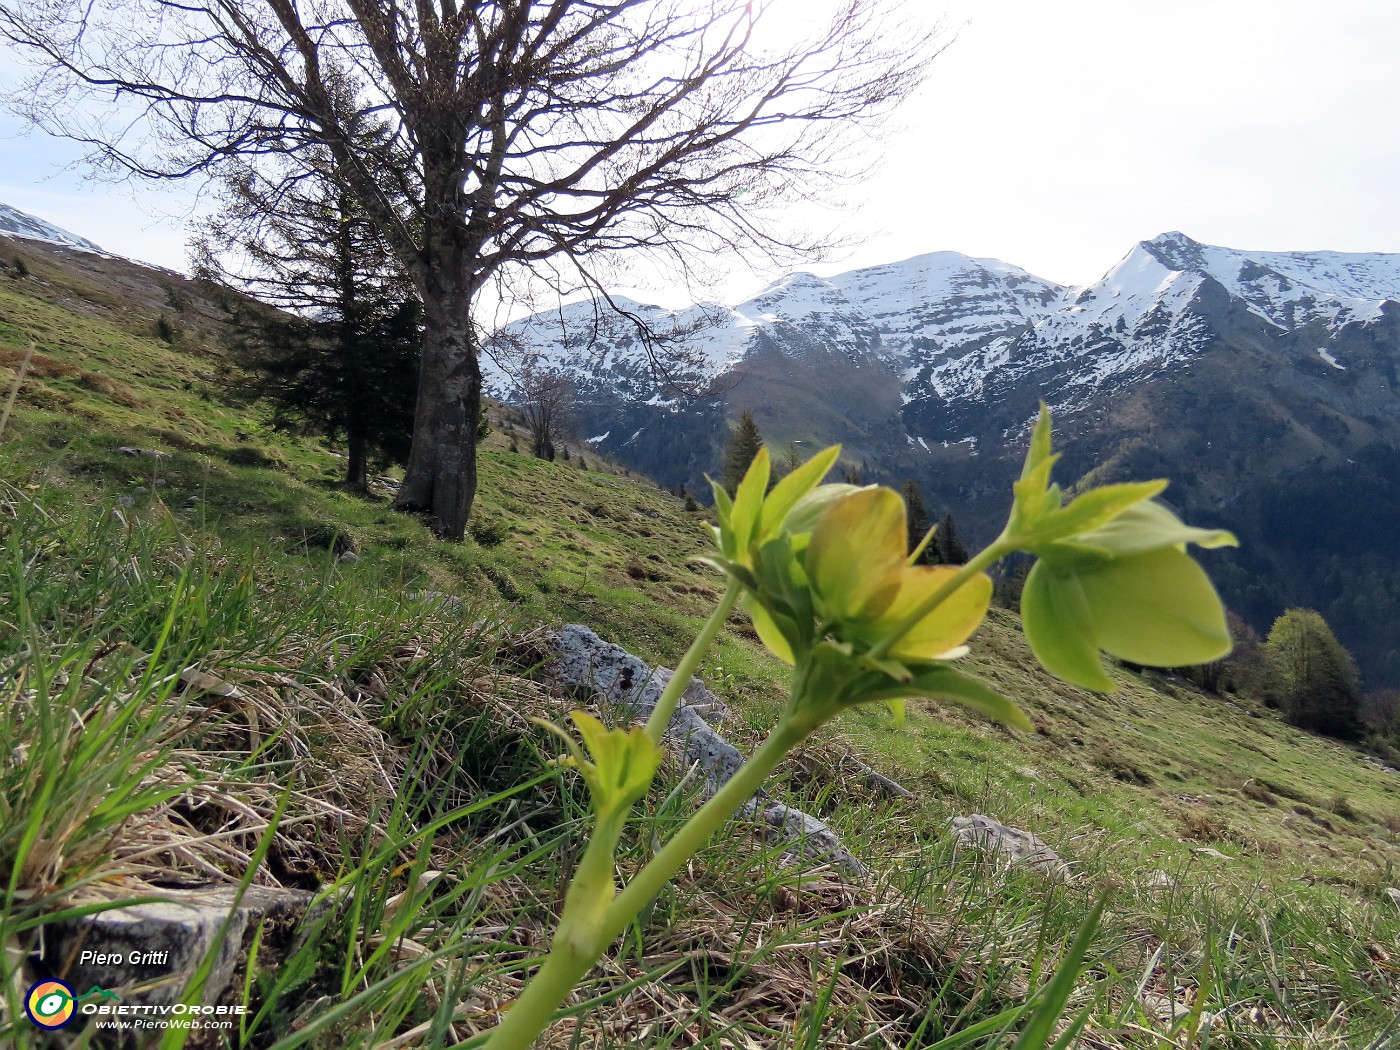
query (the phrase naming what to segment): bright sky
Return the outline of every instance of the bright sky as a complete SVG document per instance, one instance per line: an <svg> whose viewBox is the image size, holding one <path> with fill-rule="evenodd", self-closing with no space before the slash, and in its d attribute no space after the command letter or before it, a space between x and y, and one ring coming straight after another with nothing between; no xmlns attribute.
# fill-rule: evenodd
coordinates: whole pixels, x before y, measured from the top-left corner
<svg viewBox="0 0 1400 1050"><path fill-rule="evenodd" d="M940 8L958 36L935 64L932 77L884 140L888 150L877 174L862 187L859 213L818 217L865 236L853 253L813 268L825 274L944 249L1004 259L1049 279L1082 285L1098 278L1139 240L1174 229L1206 242L1247 249L1319 249L1400 252L1400 26L1400 6L1383 0L1171 0L940 0L930 0L930 18ZM17 119L0 113L0 200L138 259L183 269L190 194L164 186L131 190L64 169L79 153L70 143L23 135ZM718 295L731 300L752 292L762 278L740 271ZM14 63L0 52L0 85L13 79Z"/></svg>

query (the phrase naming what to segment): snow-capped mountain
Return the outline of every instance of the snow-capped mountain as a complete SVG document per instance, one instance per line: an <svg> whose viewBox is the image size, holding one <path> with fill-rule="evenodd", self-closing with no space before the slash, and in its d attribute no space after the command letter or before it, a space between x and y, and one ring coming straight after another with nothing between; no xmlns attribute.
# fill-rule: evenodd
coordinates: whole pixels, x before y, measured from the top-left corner
<svg viewBox="0 0 1400 1050"><path fill-rule="evenodd" d="M922 369L1021 333L1062 296L1065 289L998 260L975 259L953 252L942 252L826 278L803 272L786 276L739 305L700 304L674 311L615 296L611 305L588 300L514 324L493 343L505 369L487 368L490 379L499 390L508 388L509 363L526 359L540 366L567 373L584 388L595 389L601 383L633 398L663 400L669 379L704 386L741 367L757 345L769 340L793 361L802 361L817 349L904 373L911 383ZM657 383L650 358L668 361L670 373ZM639 320L661 338L650 347L639 335Z"/></svg>
<svg viewBox="0 0 1400 1050"><path fill-rule="evenodd" d="M915 396L933 396L945 406L959 401L979 405L1037 376L1051 407L1073 410L1084 406L1104 391L1182 366L1216 343L1222 334L1220 312L1233 306L1262 321L1275 338L1306 332L1325 344L1348 326L1374 323L1400 295L1400 255L1373 254L1246 252L1200 244L1179 233L1168 233L1139 244L1098 282L1082 289L1069 289L998 357L958 355L932 373L931 390L915 392ZM1324 344L1316 353L1333 368L1346 368Z"/></svg>
<svg viewBox="0 0 1400 1050"><path fill-rule="evenodd" d="M15 237L101 253L102 249L91 241L62 229L50 223L0 202L0 235Z"/></svg>
<svg viewBox="0 0 1400 1050"><path fill-rule="evenodd" d="M1248 252L1200 244L1177 232L1138 244L1097 283L1068 289L1004 262L941 252L825 278L806 273L791 274L738 305L702 304L674 311L619 298L625 318L605 304L581 303L513 325L511 346L545 367L566 372L585 390L657 403L668 400L666 378L699 388L740 371L760 349L775 350L794 364L837 354L853 365L885 369L899 386L911 437L949 439L947 424L964 415L949 406L975 407L1036 376L1053 408L1080 409L1098 393L1182 365L1209 346L1217 334L1208 316L1217 300L1232 302L1279 334L1311 330L1324 342L1348 325L1372 323L1381 317L1385 304L1400 297L1400 255ZM650 358L673 361L670 374L659 382ZM658 346L643 342L638 320L662 337ZM1339 370L1346 365L1322 345L1319 357ZM504 378L495 372L493 386L504 389Z"/></svg>
<svg viewBox="0 0 1400 1050"><path fill-rule="evenodd" d="M1189 517L1234 529L1246 539L1241 552L1214 556L1225 597L1262 629L1288 604L1320 608L1376 681L1400 682L1400 659L1385 621L1366 610L1400 607L1400 577L1389 520L1400 513L1400 255L1245 251L1201 244L1177 232L1138 243L1099 280L1085 287L1065 288L1006 263L944 252L829 277L795 273L740 304L669 311L629 302L634 317L653 320L682 355L670 378L712 393L708 400L684 399L653 373L635 326L583 303L520 323L502 338L544 366L570 374L579 388L578 428L594 445L669 484L706 492L703 476L720 462L730 419L749 408L771 446L801 451L838 440L867 480L921 482L927 501L954 512L972 533L999 528L1030 422L1043 399L1055 413L1061 481L1169 477L1168 497ZM1377 581L1369 604L1355 602L1355 588L1339 585L1333 552L1348 545L1355 572Z"/></svg>

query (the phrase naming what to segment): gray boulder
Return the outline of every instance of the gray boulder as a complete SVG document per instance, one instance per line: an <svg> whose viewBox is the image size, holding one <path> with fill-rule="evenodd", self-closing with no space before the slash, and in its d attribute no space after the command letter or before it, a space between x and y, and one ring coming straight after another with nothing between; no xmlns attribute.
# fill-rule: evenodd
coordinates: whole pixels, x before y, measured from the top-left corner
<svg viewBox="0 0 1400 1050"><path fill-rule="evenodd" d="M210 955L213 959L200 1001L207 1006L219 1001L245 956L245 942L262 921L289 929L303 913L310 898L307 893L251 886L234 908L235 886L217 886L206 889L162 891L166 899L116 908L46 926L40 964L44 971L66 981L80 996L95 987L116 993L124 1005L169 1005L179 1002L188 981Z"/></svg>
<svg viewBox="0 0 1400 1050"><path fill-rule="evenodd" d="M1027 864L1063 878L1071 877L1069 865L1047 844L1033 833L1005 825L990 817L980 814L950 818L949 824L952 828L956 852L973 848L1000 862L1012 865Z"/></svg>

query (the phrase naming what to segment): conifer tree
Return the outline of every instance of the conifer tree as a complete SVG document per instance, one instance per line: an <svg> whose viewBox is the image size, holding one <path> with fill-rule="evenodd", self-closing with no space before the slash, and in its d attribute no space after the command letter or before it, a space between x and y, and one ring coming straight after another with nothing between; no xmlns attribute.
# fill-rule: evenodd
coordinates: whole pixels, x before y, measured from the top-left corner
<svg viewBox="0 0 1400 1050"><path fill-rule="evenodd" d="M801 453L794 441L789 443L780 458L775 462L774 471L776 475L785 476L799 468L803 461Z"/></svg>
<svg viewBox="0 0 1400 1050"><path fill-rule="evenodd" d="M945 515L938 527L932 547L937 547L936 559L939 564L960 565L967 563L969 556L967 550L958 536L952 515L950 513Z"/></svg>
<svg viewBox="0 0 1400 1050"><path fill-rule="evenodd" d="M763 439L750 410L742 411L738 424L731 433L726 447L722 483L726 491L733 495L755 457L763 446Z"/></svg>
<svg viewBox="0 0 1400 1050"><path fill-rule="evenodd" d="M255 299L233 298L228 333L232 362L242 370L229 376L233 394L267 406L274 428L345 440L347 485L365 489L370 461L405 462L413 430L424 315L412 288L376 228L345 184L344 175L329 150L305 155L299 179L291 189L272 185L252 166L237 167L222 184L223 205L194 246L194 270L200 277L237 288ZM384 138L384 128L366 124L358 130L367 150Z"/></svg>
<svg viewBox="0 0 1400 1050"><path fill-rule="evenodd" d="M902 491L906 507L908 530L908 548L911 552L922 542L929 528L930 522L926 507L923 502L920 488L916 480L910 479L905 484ZM934 556L934 544L932 540L919 557L920 563L931 563Z"/></svg>

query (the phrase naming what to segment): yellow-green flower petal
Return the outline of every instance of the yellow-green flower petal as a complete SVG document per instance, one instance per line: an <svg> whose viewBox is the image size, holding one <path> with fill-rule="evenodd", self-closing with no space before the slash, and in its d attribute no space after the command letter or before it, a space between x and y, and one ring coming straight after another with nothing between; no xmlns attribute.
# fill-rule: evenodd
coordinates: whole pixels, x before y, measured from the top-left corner
<svg viewBox="0 0 1400 1050"><path fill-rule="evenodd" d="M895 659L925 661L943 659L965 642L982 622L990 603L993 588L991 580L984 574L979 573L970 578L919 621L890 648L889 655ZM873 643L894 630L957 574L958 568L946 566L904 566L899 573L899 588L893 600L877 619L860 629Z"/></svg>
<svg viewBox="0 0 1400 1050"><path fill-rule="evenodd" d="M1173 666L1203 663L1225 656L1232 648L1222 604L1206 574L1188 554L1175 547L1167 547L1134 556L1109 561L1097 568L1080 574L1081 586L1090 606L1095 640L1099 648L1124 660L1152 666Z"/></svg>
<svg viewBox="0 0 1400 1050"><path fill-rule="evenodd" d="M1095 691L1110 692L1116 687L1105 671L1100 658L1092 611L1078 574L1058 571L1046 561L1038 561L1033 566L1025 582L1021 598L1023 629L1034 654L1043 667L1062 680Z"/></svg>
<svg viewBox="0 0 1400 1050"><path fill-rule="evenodd" d="M821 599L824 611L831 620L845 621L878 617L899 590L894 574L904 567L907 533L904 503L897 493L887 488L860 489L837 500L823 513L814 528L805 558L806 571Z"/></svg>
<svg viewBox="0 0 1400 1050"><path fill-rule="evenodd" d="M767 609L748 595L745 595L741 604L750 615L754 629L765 646L779 658L789 665L795 665L795 656L789 642Z"/></svg>
<svg viewBox="0 0 1400 1050"><path fill-rule="evenodd" d="M843 483L822 484L801 497L787 514L783 522L783 527L792 535L810 534L823 513L836 501L856 492L862 491L862 487Z"/></svg>

